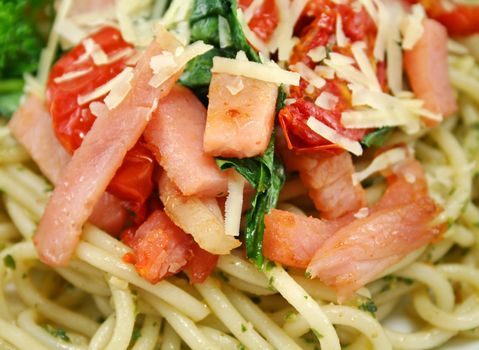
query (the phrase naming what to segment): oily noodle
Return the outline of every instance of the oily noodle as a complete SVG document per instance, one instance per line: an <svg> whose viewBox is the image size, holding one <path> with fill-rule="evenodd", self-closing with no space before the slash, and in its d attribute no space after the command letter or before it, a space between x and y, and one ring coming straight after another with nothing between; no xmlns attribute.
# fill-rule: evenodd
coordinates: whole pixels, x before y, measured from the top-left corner
<svg viewBox="0 0 479 350"><path fill-rule="evenodd" d="M76 349L114 350L179 349L185 346L194 349L315 349L320 344L322 349L335 350L347 344L349 349L427 349L437 347L454 337L479 338L479 209L475 203L479 193L479 186L473 180L479 168L479 68L472 57L451 55L451 78L459 96L460 113L420 138L393 135L391 139L405 142L412 147L425 168L431 195L445 209L435 220L435 224L446 223L448 227L443 239L413 253L357 293L356 297L342 305L337 304L335 292L318 281L305 278L302 271L272 265L260 271L236 253L220 258L216 272L201 285L190 285L185 278L176 276L153 286L140 278L133 267L121 259L131 249L90 224L86 226L74 258L68 267L49 268L39 262L31 239L52 189L37 171L26 153L12 138L6 126L0 127L0 188L3 192L0 217L0 349ZM280 208L298 213L311 213L312 207L300 182L292 178L281 193ZM405 309L412 325L408 332L400 332L388 326L387 317ZM384 190L385 184L376 176L367 188L368 200L374 203Z"/></svg>

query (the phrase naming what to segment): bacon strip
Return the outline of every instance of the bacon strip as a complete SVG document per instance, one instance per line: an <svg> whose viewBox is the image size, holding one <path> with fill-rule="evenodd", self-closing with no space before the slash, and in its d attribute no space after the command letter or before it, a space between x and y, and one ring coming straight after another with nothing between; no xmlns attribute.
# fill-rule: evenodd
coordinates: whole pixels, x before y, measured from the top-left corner
<svg viewBox="0 0 479 350"><path fill-rule="evenodd" d="M159 103L158 108L153 114L150 122L144 132L144 138L153 149L158 161L165 170L169 177L178 187L185 196L193 195L211 197L215 197L227 192L227 177L217 166L213 157L205 154L203 150L203 138L206 122L206 109L191 91L177 84L168 96Z"/></svg>
<svg viewBox="0 0 479 350"><path fill-rule="evenodd" d="M307 269L311 276L317 277L328 286L335 288L342 299L372 280L380 273L397 262L416 249L434 240L442 231L444 227L430 227L430 223L440 210L429 196L424 172L419 162L411 158L394 166L387 173L388 188L382 198L368 210L367 217L355 218L354 212L333 220L323 220L273 209L265 218L264 253L267 258L285 265Z"/></svg>
<svg viewBox="0 0 479 350"><path fill-rule="evenodd" d="M213 73L208 94L209 99L206 128L204 135L204 148L206 153L215 156L242 158L251 157L263 154L268 146L274 123L276 102L278 89L275 84L244 77L233 76L228 74Z"/></svg>
<svg viewBox="0 0 479 350"><path fill-rule="evenodd" d="M50 115L45 106L39 98L34 95L29 95L25 101L13 116L9 124L9 128L18 141L22 144L45 176L55 185L59 182L61 172L70 161L71 157L60 144L55 135L53 129ZM120 201L111 194L104 192L88 220L98 227L110 233L115 234L121 230L125 223L128 216Z"/></svg>
<svg viewBox="0 0 479 350"><path fill-rule="evenodd" d="M424 101L424 107L434 112L449 116L457 110L457 105L455 96L450 82L448 66L448 56L447 43L448 37L446 28L436 21L426 18L423 22L424 33L420 39L410 51L405 51L404 56L404 60L405 70L409 79L412 89L416 96Z"/></svg>
<svg viewBox="0 0 479 350"><path fill-rule="evenodd" d="M320 246L308 266L308 271L314 277L320 278L322 282L336 289L340 297L346 297L375 278L381 272L398 262L411 252L431 242L440 235L444 227L431 227L430 223L441 210L427 194L427 186L424 173L420 164L416 160L410 159L392 169L392 173L388 177L389 186L382 199L370 209L369 216L354 221L340 229Z"/></svg>
<svg viewBox="0 0 479 350"><path fill-rule="evenodd" d="M366 204L364 191L360 184L354 185L352 179L352 175L354 171L351 155L347 152L343 152L338 154L330 154L323 152L307 154L295 154L289 150L284 150L286 164L289 170L298 170L303 182L309 191L309 195L313 201L317 210L321 213L321 217L327 219L334 219L356 211Z"/></svg>
<svg viewBox="0 0 479 350"><path fill-rule="evenodd" d="M374 279L382 271L398 262L409 253L430 242L442 231L438 228L432 228L428 225L438 213L438 208L430 198L424 197L417 201L406 205L401 205L378 211L365 218L357 220L339 230L317 250L307 270L313 277L317 277L328 286L335 288L340 296L345 297Z"/></svg>
<svg viewBox="0 0 479 350"><path fill-rule="evenodd" d="M265 227L263 245L263 254L269 259L284 265L300 268L306 268L309 264L315 253L327 239L331 237L341 227L354 220L353 216L349 215L337 220L326 221L277 209L273 209L270 213L265 216Z"/></svg>
<svg viewBox="0 0 479 350"><path fill-rule="evenodd" d="M155 40L144 54L134 70L134 76L131 83L132 87L126 96L116 108L110 111L103 117L97 118L92 128L85 138L81 146L74 154L71 161L63 171L61 179L54 191L39 225L34 241L41 260L50 265L59 266L67 264L75 249L80 237L82 227L92 212L94 206L98 201L121 164L126 153L137 142L144 130L157 101L168 94L181 73L180 71L166 81L157 89L148 85L153 73L150 67L150 58L161 53L164 48Z"/></svg>
<svg viewBox="0 0 479 350"><path fill-rule="evenodd" d="M62 170L66 165L70 161L71 157L61 145L57 139L54 133L50 114L41 100L36 95L29 95L12 117L9 123L9 127L12 133L15 137L24 147L38 166L43 174L54 184L58 183Z"/></svg>

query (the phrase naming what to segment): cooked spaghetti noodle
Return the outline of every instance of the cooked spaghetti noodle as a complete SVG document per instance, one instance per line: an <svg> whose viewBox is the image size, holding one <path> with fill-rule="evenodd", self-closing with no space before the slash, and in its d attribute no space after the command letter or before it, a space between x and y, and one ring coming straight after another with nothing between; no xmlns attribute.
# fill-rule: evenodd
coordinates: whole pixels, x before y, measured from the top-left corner
<svg viewBox="0 0 479 350"><path fill-rule="evenodd" d="M141 277L132 265L122 259L132 248L89 223L85 227L73 258L67 267L49 267L40 262L32 240L53 188L19 144L15 141L6 125L0 127L0 184L2 203L0 218L0 349L81 349L136 350L159 349L318 349L335 350L345 346L349 349L431 349L458 338L479 341L479 219L477 174L479 167L479 66L464 46L457 44L463 51L451 50L449 60L452 83L459 98L459 111L442 124L409 136L398 130L389 139L390 144L404 143L415 155L425 169L430 195L443 209L433 223L448 225L442 238L411 253L342 303L338 303L336 292L318 280L306 278L302 270L269 263L261 270L244 258L239 249L220 257L214 273L201 284L189 284L186 276L179 274L152 284ZM311 213L312 206L302 181L293 177L285 183L277 208L297 214ZM386 188L381 177L373 175L366 193L369 202L376 202ZM410 331L395 329L389 319L405 308ZM355 161L358 168L369 164L371 159L367 155ZM166 2L156 1L155 11L162 12ZM39 79L42 84L47 73L41 70ZM254 0L251 8L259 8L261 1ZM47 52L43 59L51 60Z"/></svg>

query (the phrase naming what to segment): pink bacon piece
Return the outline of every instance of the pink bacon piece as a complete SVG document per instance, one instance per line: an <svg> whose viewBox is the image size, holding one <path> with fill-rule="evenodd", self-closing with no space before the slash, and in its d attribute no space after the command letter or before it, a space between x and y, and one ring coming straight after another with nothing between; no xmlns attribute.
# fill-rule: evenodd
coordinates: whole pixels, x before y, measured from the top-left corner
<svg viewBox="0 0 479 350"><path fill-rule="evenodd" d="M205 154L203 150L203 138L206 122L206 109L191 91L185 87L176 85L169 94L159 104L157 110L153 113L152 118L144 133L144 138L153 149L158 161L165 170L169 178L174 182L184 195L192 195L212 197L227 193L227 177L217 166L213 157Z"/></svg>
<svg viewBox="0 0 479 350"><path fill-rule="evenodd" d="M327 219L334 219L355 211L364 206L366 202L363 188L359 185L354 185L352 179L352 175L354 171L351 155L347 152L343 152L338 154L331 154L322 152L311 154L295 154L291 151L285 150L285 161L289 170L298 170L301 178L303 182L308 189L309 195L313 201L317 210L321 213L321 217Z"/></svg>
<svg viewBox="0 0 479 350"><path fill-rule="evenodd" d="M50 115L45 106L39 98L34 95L29 95L22 105L13 116L9 124L10 131L24 147L38 166L44 175L56 186L61 176L61 172L70 161L71 157L60 144L55 135L53 129ZM96 205L89 219L93 224L110 233L115 234L121 230L125 223L128 217L127 211L123 207L120 201L112 195L105 192Z"/></svg>
<svg viewBox="0 0 479 350"><path fill-rule="evenodd" d="M42 217L34 241L41 260L50 265L59 266L67 264L76 247L80 237L82 227L92 212L94 206L98 201L117 170L121 165L126 152L137 142L144 130L157 101L168 94L181 73L181 69L157 88L152 87L149 82L153 75L150 65L150 60L153 56L161 54L165 49L162 45L154 41L145 52L135 68L130 90L118 106L96 120L92 128L85 138L80 148L74 154L71 161L64 170Z"/></svg>
<svg viewBox="0 0 479 350"><path fill-rule="evenodd" d="M404 63L405 69L413 90L416 96L425 102L424 107L436 113L439 113L445 116L449 116L457 110L457 105L454 93L450 82L448 64L448 54L447 43L448 37L446 28L440 23L430 19L424 19L423 24L424 32L420 39L410 51L405 51L404 56Z"/></svg>

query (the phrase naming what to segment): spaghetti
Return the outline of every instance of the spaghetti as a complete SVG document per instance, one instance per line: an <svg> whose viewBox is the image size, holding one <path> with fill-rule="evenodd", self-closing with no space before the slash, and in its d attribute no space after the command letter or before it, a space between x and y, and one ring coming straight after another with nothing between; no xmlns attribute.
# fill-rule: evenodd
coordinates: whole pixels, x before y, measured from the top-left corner
<svg viewBox="0 0 479 350"><path fill-rule="evenodd" d="M91 224L85 224L80 241L67 267L49 267L40 262L32 240L53 188L11 134L8 125L0 126L0 184L2 202L0 220L0 349L118 350L177 349L315 349L338 350L345 346L349 349L432 349L458 338L479 341L479 187L477 181L479 146L479 65L465 47L455 42L449 53L451 80L459 101L459 111L440 125L409 134L407 128L395 130L388 140L389 145L402 144L418 159L425 170L429 194L443 209L431 225L447 224L447 230L441 238L408 254L342 303L338 303L338 293L317 279L306 278L304 270L268 263L261 269L243 257L239 249L220 257L215 270L203 283L189 284L186 276L179 274L152 284L139 275L134 266L124 261L124 255L133 252L130 247ZM314 211L303 182L291 176L279 196L277 208L300 215ZM354 162L371 184L365 189L368 202L375 203L386 189L382 177L363 170L372 162L367 154ZM180 32L187 15L176 0L163 20L170 29ZM415 325L407 332L392 327L390 318L405 308L408 322ZM42 59L51 62L54 43L59 40L55 35ZM160 14L166 7L166 1L157 1L153 9ZM64 17L72 1L64 1L58 15ZM265 2L254 0L250 8L259 9ZM38 73L41 85L46 79L45 68ZM254 10L246 11L244 18L253 19ZM371 10L374 2L360 1ZM279 29L288 32L287 24L281 23ZM293 8L301 7L300 1L293 1Z"/></svg>

